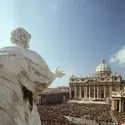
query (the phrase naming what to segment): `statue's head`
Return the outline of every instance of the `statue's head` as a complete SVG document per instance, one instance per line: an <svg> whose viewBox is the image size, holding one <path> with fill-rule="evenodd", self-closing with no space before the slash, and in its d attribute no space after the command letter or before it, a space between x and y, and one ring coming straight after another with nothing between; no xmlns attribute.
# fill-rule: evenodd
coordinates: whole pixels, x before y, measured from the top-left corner
<svg viewBox="0 0 125 125"><path fill-rule="evenodd" d="M31 34L30 34L23 28L17 27L19 28L14 29L11 33L11 43L15 44L24 48L29 48L29 42L31 38Z"/></svg>

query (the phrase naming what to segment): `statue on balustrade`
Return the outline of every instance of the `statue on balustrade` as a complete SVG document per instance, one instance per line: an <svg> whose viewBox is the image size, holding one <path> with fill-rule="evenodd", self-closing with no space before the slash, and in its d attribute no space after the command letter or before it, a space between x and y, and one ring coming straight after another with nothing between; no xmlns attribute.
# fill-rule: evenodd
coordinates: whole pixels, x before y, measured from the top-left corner
<svg viewBox="0 0 125 125"><path fill-rule="evenodd" d="M0 125L41 125L40 117L38 112L37 110L37 106L34 101L38 98L39 93L43 91L46 88L58 77L62 78L65 74L64 70L59 70L58 66L54 71L50 71L49 67L40 55L34 51L30 49L29 48L29 44L31 37L31 36L25 29L21 28L17 28L11 32L11 42L15 45L6 47L0 49Z"/></svg>

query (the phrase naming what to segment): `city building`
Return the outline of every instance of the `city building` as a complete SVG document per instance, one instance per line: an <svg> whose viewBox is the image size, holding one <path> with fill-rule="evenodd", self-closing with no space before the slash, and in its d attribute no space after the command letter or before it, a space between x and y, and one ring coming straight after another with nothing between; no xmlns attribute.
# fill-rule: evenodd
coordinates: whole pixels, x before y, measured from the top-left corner
<svg viewBox="0 0 125 125"><path fill-rule="evenodd" d="M61 86L60 87L54 88L48 88L43 91L40 95L41 98L37 100L37 104L39 105L48 104L59 104L64 102L68 100L69 98L69 87Z"/></svg>
<svg viewBox="0 0 125 125"><path fill-rule="evenodd" d="M110 109L115 110L119 110L120 113L123 109L125 111L125 91L125 82L120 74L116 73L112 73L112 72L111 68L107 65L105 60L103 59L99 65L97 66L96 71L94 74L94 75L89 74L87 77L79 77L72 75L70 78L69 84L70 90L69 95L70 99L74 100L83 99L81 98L91 99L106 100L110 100L112 103L111 102L112 108ZM122 91L122 96L117 96L119 95L119 91Z"/></svg>

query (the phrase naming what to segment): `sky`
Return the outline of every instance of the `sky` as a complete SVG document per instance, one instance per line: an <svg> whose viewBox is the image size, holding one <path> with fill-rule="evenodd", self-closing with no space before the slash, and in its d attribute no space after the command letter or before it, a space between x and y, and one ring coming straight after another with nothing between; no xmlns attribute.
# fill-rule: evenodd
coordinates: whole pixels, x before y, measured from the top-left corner
<svg viewBox="0 0 125 125"><path fill-rule="evenodd" d="M11 45L9 40L10 36L10 32L17 27L22 27L26 29L32 36L30 43L31 48L40 54L44 59L50 68L52 70L59 65L61 69L65 69L66 76L60 79L56 79L52 84L51 87L62 86L68 86L70 76L73 74L77 76L84 76L89 73L91 74L95 73L96 68L103 58L105 59L107 63L111 68L113 72L117 72L121 74L125 78L125 20L125 1L123 0L117 1L119 0L1 0L0 14L0 34L1 32L0 41L0 47L8 46Z"/></svg>

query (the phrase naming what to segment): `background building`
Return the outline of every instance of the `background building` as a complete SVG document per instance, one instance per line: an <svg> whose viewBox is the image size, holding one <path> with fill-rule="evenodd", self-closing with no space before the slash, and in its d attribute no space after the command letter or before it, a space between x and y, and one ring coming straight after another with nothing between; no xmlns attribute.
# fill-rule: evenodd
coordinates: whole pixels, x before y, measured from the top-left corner
<svg viewBox="0 0 125 125"><path fill-rule="evenodd" d="M52 88L48 88L43 91L40 96L41 97L38 101L37 99L37 104L41 105L46 104L59 104L63 102L64 102L69 99L69 87L61 86L63 87Z"/></svg>

